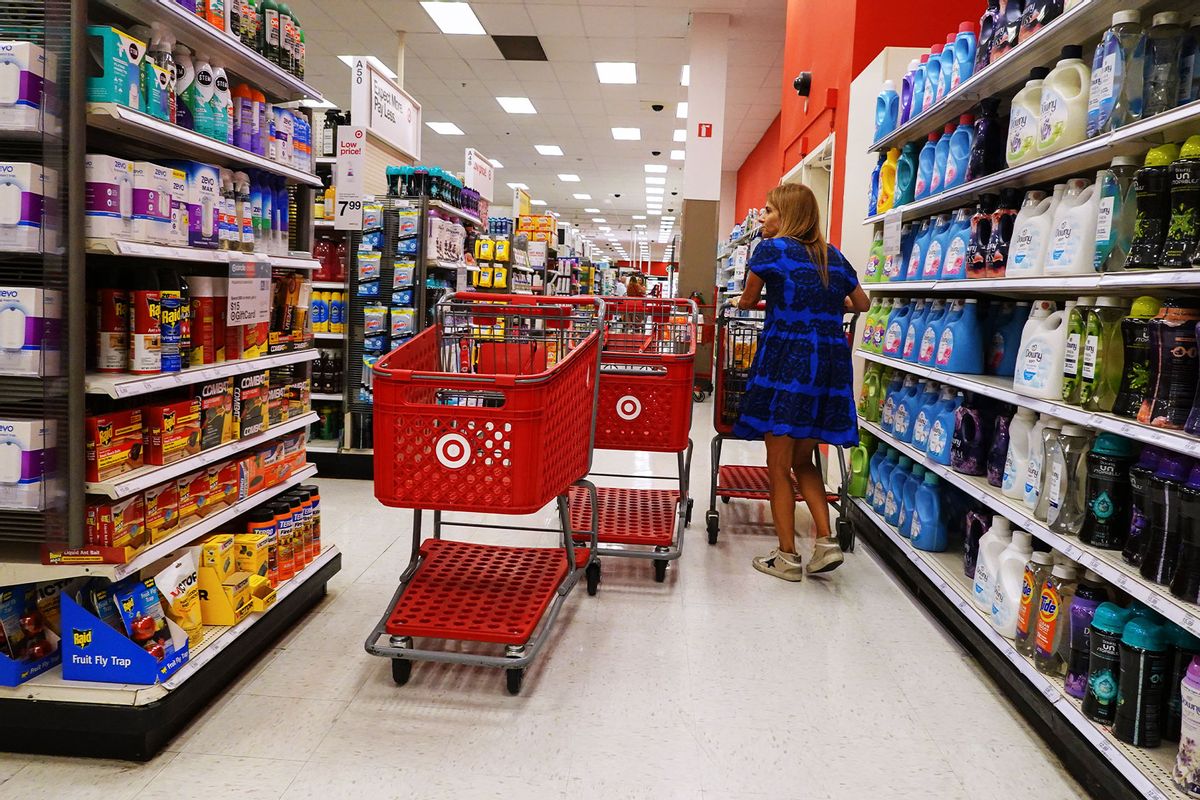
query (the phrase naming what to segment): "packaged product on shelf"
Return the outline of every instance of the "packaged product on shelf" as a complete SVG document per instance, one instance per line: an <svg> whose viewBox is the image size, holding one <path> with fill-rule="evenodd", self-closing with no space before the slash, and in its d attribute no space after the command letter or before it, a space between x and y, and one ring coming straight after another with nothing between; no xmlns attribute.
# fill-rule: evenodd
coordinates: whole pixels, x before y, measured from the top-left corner
<svg viewBox="0 0 1200 800"><path fill-rule="evenodd" d="M322 552L321 533L320 496L318 485L303 485L300 488L308 492L310 504L311 518L313 557L314 558Z"/></svg>
<svg viewBox="0 0 1200 800"><path fill-rule="evenodd" d="M52 629L47 618L47 611L58 617L57 604L58 591L54 593L44 609L38 603L39 592L36 584L24 584L0 589L0 658L0 667L4 667L3 659L27 663L47 659L58 651L59 633ZM25 679L12 670L0 669L0 685L14 685Z"/></svg>
<svg viewBox="0 0 1200 800"><path fill-rule="evenodd" d="M267 410L268 418L268 427L277 425L287 421L289 412L289 408L286 397L289 385L275 381L276 372L272 371L270 384L268 388Z"/></svg>
<svg viewBox="0 0 1200 800"><path fill-rule="evenodd" d="M1165 238L1168 232L1171 208L1170 195L1170 166L1180 155L1179 147L1171 142L1150 149L1145 158L1143 167L1135 174L1134 183L1136 209L1135 232L1125 264L1125 269L1157 268L1160 263Z"/></svg>
<svg viewBox="0 0 1200 800"><path fill-rule="evenodd" d="M1200 307L1185 299L1172 300L1164 304L1158 316L1150 322L1150 352L1154 375L1137 417L1139 422L1157 427L1178 430L1184 429L1191 410L1194 391L1200 376L1200 359L1197 354L1197 324L1200 320Z"/></svg>
<svg viewBox="0 0 1200 800"><path fill-rule="evenodd" d="M85 421L86 431L86 479L91 482L105 481L143 466L144 455L143 432L143 414L141 409L122 410L89 416ZM43 447L39 442L36 449Z"/></svg>
<svg viewBox="0 0 1200 800"><path fill-rule="evenodd" d="M208 484L205 470L199 470L180 477L176 479L178 502L179 523L181 527L186 527L202 519L205 513L205 505L208 494Z"/></svg>
<svg viewBox="0 0 1200 800"><path fill-rule="evenodd" d="M416 316L415 309L409 308L390 308L391 332L392 338L402 338L410 336L415 332Z"/></svg>
<svg viewBox="0 0 1200 800"><path fill-rule="evenodd" d="M1164 268L1188 268L1200 261L1197 236L1200 219L1200 136L1191 136L1181 149L1179 158L1172 163L1169 169L1170 179L1170 219L1159 265Z"/></svg>
<svg viewBox="0 0 1200 800"><path fill-rule="evenodd" d="M1135 617L1126 623L1120 639L1120 673L1112 733L1118 740L1140 747L1157 748L1162 741L1163 727L1162 711L1167 669L1167 646L1165 634L1161 626L1149 619Z"/></svg>
<svg viewBox="0 0 1200 800"><path fill-rule="evenodd" d="M267 354L269 349L270 327L269 322L241 325L230 325L225 327L225 361L241 360L258 358ZM217 300L220 304L225 299L218 296Z"/></svg>
<svg viewBox="0 0 1200 800"><path fill-rule="evenodd" d="M235 424L233 413L233 378L226 378L199 385L198 393L200 408L200 449L205 450L237 440L238 428Z"/></svg>
<svg viewBox="0 0 1200 800"><path fill-rule="evenodd" d="M221 205L221 178L220 171L217 167L193 161L168 162L175 168L185 172L187 179L187 209L189 229L189 246L209 249L219 248L220 240L218 224Z"/></svg>
<svg viewBox="0 0 1200 800"><path fill-rule="evenodd" d="M1137 209L1134 177L1140 162L1134 158L1119 156L1114 158L1109 168L1100 170L1097 174L1100 198L1096 228L1096 250L1093 266L1097 272L1119 271L1124 269L1135 231L1134 227Z"/></svg>
<svg viewBox="0 0 1200 800"><path fill-rule="evenodd" d="M209 276L189 275L186 279L189 289L189 321L191 345L189 349L189 366L195 367L216 363L216 313L212 281Z"/></svg>
<svg viewBox="0 0 1200 800"><path fill-rule="evenodd" d="M132 238L138 241L164 244L169 242L171 221L171 193L173 169L147 161L135 161L133 166L132 215Z"/></svg>
<svg viewBox="0 0 1200 800"><path fill-rule="evenodd" d="M134 161L101 154L87 154L85 161L85 235L92 238L133 239L133 181Z"/></svg>
<svg viewBox="0 0 1200 800"><path fill-rule="evenodd" d="M238 431L238 436L242 438L260 433L268 428L267 409L267 396L269 384L269 372L265 370L236 376L234 384L233 413Z"/></svg>
<svg viewBox="0 0 1200 800"><path fill-rule="evenodd" d="M1007 141L1006 159L1009 167L1016 166L1037 156L1038 150L1039 131L1041 122L1041 102L1044 80L1051 72L1046 68L1038 67L1031 71L1029 80L1026 85L1012 100ZM1009 0L1014 3L1018 0Z"/></svg>
<svg viewBox="0 0 1200 800"><path fill-rule="evenodd" d="M60 370L60 345L61 293L51 289L13 287L0 289L0 374L43 377L58 375Z"/></svg>
<svg viewBox="0 0 1200 800"><path fill-rule="evenodd" d="M5 189L0 195L0 251L21 252L55 252L58 248L57 224L53 224L58 191L58 178L55 170L30 163L0 161L0 185Z"/></svg>
<svg viewBox="0 0 1200 800"><path fill-rule="evenodd" d="M1090 138L1116 129L1143 116L1144 65L1146 54L1146 38L1141 23L1140 11L1125 10L1114 13L1111 27L1104 34L1095 51L1093 59L1086 134Z"/></svg>
<svg viewBox="0 0 1200 800"><path fill-rule="evenodd" d="M214 534L200 541L200 557L199 566L214 570L219 580L223 580L235 571L236 558L234 536L227 534Z"/></svg>
<svg viewBox="0 0 1200 800"><path fill-rule="evenodd" d="M376 252L364 252L360 251L357 256L358 272L358 297L377 297L379 293L379 280L382 255Z"/></svg>
<svg viewBox="0 0 1200 800"><path fill-rule="evenodd" d="M144 492L145 522L151 544L159 542L173 534L179 527L179 496L178 487L175 481L170 481L148 489Z"/></svg>
<svg viewBox="0 0 1200 800"><path fill-rule="evenodd" d="M190 647L195 647L200 643L203 632L197 569L192 550L183 551L178 559L158 572L153 579L161 595L161 600L166 617L174 621L186 633Z"/></svg>
<svg viewBox="0 0 1200 800"><path fill-rule="evenodd" d="M53 105L50 101L55 91L53 81L57 73L57 63L53 53L47 54L41 46L28 41L5 40L0 42L0 52L7 67L0 75L0 127L6 130L35 132L43 130L53 132L58 127L53 117Z"/></svg>
<svg viewBox="0 0 1200 800"><path fill-rule="evenodd" d="M234 145L233 118L232 120L233 106L228 77L223 66L214 60L212 64L213 80L213 90L211 102L213 125L213 136L216 140L230 145Z"/></svg>
<svg viewBox="0 0 1200 800"><path fill-rule="evenodd" d="M171 221L167 244L175 246L189 246L189 226L187 196L187 173L177 168L171 168L170 217Z"/></svg>
<svg viewBox="0 0 1200 800"><path fill-rule="evenodd" d="M274 514L260 509L249 514L247 526L250 532L234 535L236 555L236 571L270 578L270 552L273 545L274 527Z"/></svg>
<svg viewBox="0 0 1200 800"><path fill-rule="evenodd" d="M172 99L174 95L174 74L173 63L166 67L156 62L152 56L162 51L162 35L147 26L139 25L130 29L130 34L148 43L148 49L140 64L139 77L141 89L141 110L157 119L174 123Z"/></svg>
<svg viewBox="0 0 1200 800"><path fill-rule="evenodd" d="M115 501L103 500L89 506L87 514L90 523L88 545L126 551L121 555L131 556L150 543L146 523L145 500L143 494L136 494L130 497ZM120 558L119 561L125 561L129 558Z"/></svg>
<svg viewBox="0 0 1200 800"><path fill-rule="evenodd" d="M122 104L136 110L141 110L141 64L147 50L147 43L137 39L113 27L90 25L87 29L91 59L88 72L87 91L87 102Z"/></svg>
<svg viewBox="0 0 1200 800"><path fill-rule="evenodd" d="M1083 49L1077 45L1068 45L1063 48L1058 65L1044 78L1040 106L1040 126L1037 145L1038 154L1043 155L1077 144L1086 138L1087 117L1091 76L1090 68L1082 61Z"/></svg>
<svg viewBox="0 0 1200 800"><path fill-rule="evenodd" d="M146 451L145 459L148 464L159 466L170 464L201 452L201 406L199 398L192 397L184 400L145 406L143 411Z"/></svg>
<svg viewBox="0 0 1200 800"><path fill-rule="evenodd" d="M126 588L115 591L116 604L128 636L160 662L174 653L175 649L170 630L167 625L156 582L151 577Z"/></svg>
<svg viewBox="0 0 1200 800"><path fill-rule="evenodd" d="M1154 14L1152 25L1147 35L1149 40L1146 51L1144 98L1144 116L1149 117L1171 110L1178 104L1180 92L1180 59L1184 41L1183 18L1179 12L1170 11Z"/></svg>
<svg viewBox="0 0 1200 800"><path fill-rule="evenodd" d="M334 333L345 333L346 305L344 292L335 291L330 294L329 307L329 332Z"/></svg>
<svg viewBox="0 0 1200 800"><path fill-rule="evenodd" d="M965 261L966 276L971 279L986 278L988 270L988 247L992 233L991 228L993 216L996 212L1000 196L993 194L982 194L970 222L970 233ZM908 280L917 279L910 270ZM924 246L919 244L914 246L914 256L919 246Z"/></svg>

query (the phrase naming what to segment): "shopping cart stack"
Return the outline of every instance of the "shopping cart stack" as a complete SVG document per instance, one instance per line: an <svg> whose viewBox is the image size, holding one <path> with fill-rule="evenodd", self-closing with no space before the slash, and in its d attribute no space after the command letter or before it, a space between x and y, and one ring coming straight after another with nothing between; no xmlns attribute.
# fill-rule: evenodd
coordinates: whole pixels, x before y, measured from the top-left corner
<svg viewBox="0 0 1200 800"><path fill-rule="evenodd" d="M721 465L722 444L732 437L733 426L738 419L750 372L765 322L765 305L760 303L755 310L742 311L730 304L722 305L717 314L714 359L714 426L716 433L711 442L711 460L710 507L706 514L706 525L709 543L715 545L719 537L720 515L716 508L718 497L726 504L732 499L770 500L769 474L765 466ZM836 448L840 468L841 484L838 493L828 496L834 508L840 512L848 484L844 452ZM852 535L844 520L838 519L838 534L845 550L851 549ZM803 500L793 477L792 482L797 501Z"/></svg>
<svg viewBox="0 0 1200 800"><path fill-rule="evenodd" d="M599 555L653 560L656 581L664 581L668 563L681 555L684 533L692 512L689 485L692 445L690 438L698 313L695 302L681 299L625 298L607 301L606 334L601 357L600 388L595 445L597 449L676 454L678 473L672 476L594 473L591 477L677 482L677 489L599 487L598 491ZM571 520L578 539L590 527L593 510L589 495L582 487L571 490ZM588 592L595 594L600 578L600 561L587 567Z"/></svg>
<svg viewBox="0 0 1200 800"><path fill-rule="evenodd" d="M412 558L386 613L365 644L368 652L391 659L396 683L407 683L414 660L506 668L509 692L519 693L526 665L536 656L567 595L596 558L597 520L587 520L575 529L586 531L583 547L571 533L568 488L594 498L596 489L584 479L591 467L605 303L594 298L450 295L436 307L436 324L382 359L375 367L375 496L385 505L413 510ZM557 500L560 547L508 547L443 539L445 526L539 531L516 526L469 525L442 520L443 512L531 515ZM422 511L433 511L432 538L423 538Z"/></svg>

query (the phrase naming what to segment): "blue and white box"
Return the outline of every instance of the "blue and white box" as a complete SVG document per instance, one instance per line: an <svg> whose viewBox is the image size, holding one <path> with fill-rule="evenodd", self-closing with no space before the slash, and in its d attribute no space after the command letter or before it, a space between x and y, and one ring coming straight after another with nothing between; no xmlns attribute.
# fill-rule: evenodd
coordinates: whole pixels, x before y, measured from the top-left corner
<svg viewBox="0 0 1200 800"><path fill-rule="evenodd" d="M220 244L219 229L219 210L221 198L220 170L216 166L190 161L167 162L169 167L184 171L187 176L187 210L189 230L189 246L215 250Z"/></svg>
<svg viewBox="0 0 1200 800"><path fill-rule="evenodd" d="M133 238L137 241L164 244L169 243L171 232L171 191L174 169L151 162L137 161L133 165Z"/></svg>
<svg viewBox="0 0 1200 800"><path fill-rule="evenodd" d="M120 104L141 111L141 64L147 49L146 43L111 26L88 26L87 98L88 102Z"/></svg>

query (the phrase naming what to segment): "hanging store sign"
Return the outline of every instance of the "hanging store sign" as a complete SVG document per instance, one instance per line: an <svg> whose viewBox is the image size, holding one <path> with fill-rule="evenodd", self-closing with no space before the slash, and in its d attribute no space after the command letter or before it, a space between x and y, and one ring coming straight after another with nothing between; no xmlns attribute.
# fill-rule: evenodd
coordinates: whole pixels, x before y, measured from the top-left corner
<svg viewBox="0 0 1200 800"><path fill-rule="evenodd" d="M334 185L335 189L335 208L334 227L338 230L362 230L362 203L364 195L366 128L362 126L349 126L343 125L338 127L338 143Z"/></svg>
<svg viewBox="0 0 1200 800"><path fill-rule="evenodd" d="M491 202L493 198L495 169L489 160L476 150L468 147L465 152L465 159L464 182L467 188L477 191L484 200Z"/></svg>
<svg viewBox="0 0 1200 800"><path fill-rule="evenodd" d="M364 124L368 131L392 147L411 157L416 161L420 161L420 148L422 117L420 104L404 91L387 75L382 72L365 57L354 57L352 70L351 119L359 124Z"/></svg>

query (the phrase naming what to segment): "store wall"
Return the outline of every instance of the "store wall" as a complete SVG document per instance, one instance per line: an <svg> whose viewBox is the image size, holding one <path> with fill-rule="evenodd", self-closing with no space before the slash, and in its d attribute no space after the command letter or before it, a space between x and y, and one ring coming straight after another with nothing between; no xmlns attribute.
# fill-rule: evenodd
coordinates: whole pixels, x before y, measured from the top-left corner
<svg viewBox="0 0 1200 800"><path fill-rule="evenodd" d="M739 224L744 218L749 209L763 206L766 193L778 183L783 173L780 146L781 114L777 116L755 148L747 157L737 172L733 221L723 232L727 234L733 225Z"/></svg>
<svg viewBox="0 0 1200 800"><path fill-rule="evenodd" d="M642 262L640 266L641 271L647 275L659 277L668 277L669 262ZM635 265L629 261L620 261L616 263L618 267L625 268L631 268Z"/></svg>

